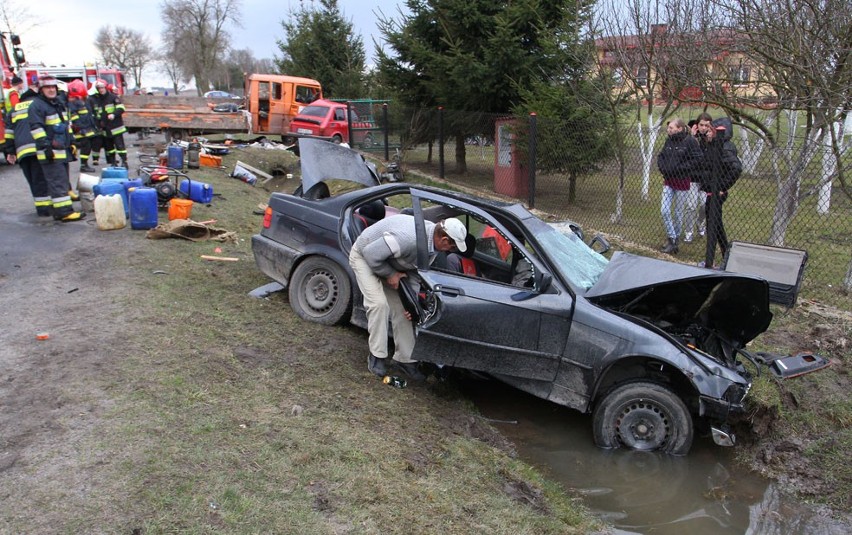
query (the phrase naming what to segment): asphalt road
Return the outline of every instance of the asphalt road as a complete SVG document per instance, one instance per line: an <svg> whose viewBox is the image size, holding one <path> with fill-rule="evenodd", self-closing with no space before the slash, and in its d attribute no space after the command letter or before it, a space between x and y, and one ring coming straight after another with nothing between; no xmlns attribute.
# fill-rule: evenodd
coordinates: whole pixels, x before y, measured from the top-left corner
<svg viewBox="0 0 852 535"><path fill-rule="evenodd" d="M83 237L93 230L91 222L59 223L48 217L37 217L28 185L19 166L0 165L0 282L21 270L37 268L39 264L61 259L64 253L70 249L79 246ZM78 172L72 171L72 182L76 184ZM77 169L78 163L71 163L72 169ZM93 214L87 214L93 222Z"/></svg>

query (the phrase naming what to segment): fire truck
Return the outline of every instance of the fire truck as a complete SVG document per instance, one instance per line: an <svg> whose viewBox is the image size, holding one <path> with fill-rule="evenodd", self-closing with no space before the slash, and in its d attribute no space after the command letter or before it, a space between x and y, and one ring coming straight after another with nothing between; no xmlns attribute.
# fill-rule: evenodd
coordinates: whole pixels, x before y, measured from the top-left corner
<svg viewBox="0 0 852 535"><path fill-rule="evenodd" d="M15 34L0 32L0 68L1 72L0 81L3 89L9 89L11 86L11 80L14 75L15 69L25 62L24 52L20 47L20 38ZM9 49L7 43L7 38L11 45L12 54L9 54Z"/></svg>
<svg viewBox="0 0 852 535"><path fill-rule="evenodd" d="M110 67L105 67L94 64L89 64L82 66L51 66L27 64L23 71L25 75L24 81L28 85L43 75L52 75L60 81L67 83L77 79L83 80L86 84L87 89L91 89L97 79L101 79L114 86L117 95L124 95L126 88L126 78L121 70Z"/></svg>

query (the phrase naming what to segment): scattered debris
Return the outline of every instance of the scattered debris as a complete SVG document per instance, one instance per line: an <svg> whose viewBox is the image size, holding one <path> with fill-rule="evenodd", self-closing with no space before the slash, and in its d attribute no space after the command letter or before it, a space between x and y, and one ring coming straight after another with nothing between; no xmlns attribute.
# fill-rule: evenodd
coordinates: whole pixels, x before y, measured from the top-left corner
<svg viewBox="0 0 852 535"><path fill-rule="evenodd" d="M248 164L238 160L232 173L231 172L231 177L240 179L247 183L254 185L257 180L257 175L261 176L264 179L260 182L263 184L272 180L273 176Z"/></svg>
<svg viewBox="0 0 852 535"><path fill-rule="evenodd" d="M249 292L249 296L257 298L264 298L273 293L280 291L284 289L283 285L277 282L272 282L257 288Z"/></svg>
<svg viewBox="0 0 852 535"><path fill-rule="evenodd" d="M75 287L67 291L68 294L74 293L75 292L79 290L80 289Z"/></svg>
<svg viewBox="0 0 852 535"><path fill-rule="evenodd" d="M302 415L304 410L302 406L301 406L297 404L292 406L291 411L291 415L293 416L297 416L297 417Z"/></svg>
<svg viewBox="0 0 852 535"><path fill-rule="evenodd" d="M175 219L164 223L162 223L147 232L146 237L150 239L180 238L192 241L201 241L210 240L224 242L236 242L237 236L236 232L209 226L187 219Z"/></svg>
<svg viewBox="0 0 852 535"><path fill-rule="evenodd" d="M152 272L152 274L159 275L165 275L169 274L165 271L161 270L156 270Z"/></svg>
<svg viewBox="0 0 852 535"><path fill-rule="evenodd" d="M235 262L240 260L236 257L226 257L207 255L200 255L200 258L205 260L220 261L224 261Z"/></svg>
<svg viewBox="0 0 852 535"><path fill-rule="evenodd" d="M43 341L44 340L48 340L50 336L49 333L45 332L41 332L36 334L36 339L39 340Z"/></svg>

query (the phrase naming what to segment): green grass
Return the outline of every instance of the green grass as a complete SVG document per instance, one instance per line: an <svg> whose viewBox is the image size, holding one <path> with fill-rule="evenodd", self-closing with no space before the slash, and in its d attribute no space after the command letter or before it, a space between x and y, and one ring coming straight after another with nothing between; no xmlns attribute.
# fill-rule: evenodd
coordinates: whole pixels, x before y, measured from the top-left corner
<svg viewBox="0 0 852 535"><path fill-rule="evenodd" d="M291 312L284 292L260 300L248 297L249 290L269 282L255 267L249 242L263 219L251 212L268 200L269 192L227 177L227 171L206 169L189 172L193 179L212 183L216 196L210 206L193 205L194 220L217 219L216 226L239 232L236 243L192 242L177 239L145 240L141 232L125 230L127 254L115 259L112 281L124 283L120 304L127 314L115 364L96 379L111 399L97 436L87 437L82 447L108 461L93 468L94 485L84 505L63 515L65 532L246 533L585 533L601 527L573 497L501 448L466 431L475 409L448 384L400 389L388 388L366 371L366 333L353 327L325 327L301 321ZM242 150L225 157L228 169L236 159L258 166L257 160L271 158L263 151ZM206 262L199 257L218 248L239 262ZM296 185L279 178L269 188L292 192ZM486 425L488 437L500 436Z"/></svg>

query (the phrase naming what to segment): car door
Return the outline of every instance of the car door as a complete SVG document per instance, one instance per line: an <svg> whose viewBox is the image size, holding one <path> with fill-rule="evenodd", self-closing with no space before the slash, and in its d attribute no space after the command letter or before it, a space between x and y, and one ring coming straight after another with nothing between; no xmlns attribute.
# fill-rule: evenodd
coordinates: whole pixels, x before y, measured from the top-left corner
<svg viewBox="0 0 852 535"><path fill-rule="evenodd" d="M496 374L539 380L553 380L559 367L569 331L573 297L553 280L544 291L480 277L475 277L431 267L426 247L424 208L427 203L443 204L460 213L460 220L476 218L504 235L516 251L530 263L540 283L549 279L543 265L533 255L525 255L524 245L493 217L486 212L468 204L429 192L412 189L411 193L420 247L417 273L420 279L419 293L425 305L418 327L413 359Z"/></svg>

